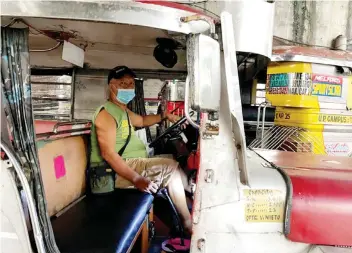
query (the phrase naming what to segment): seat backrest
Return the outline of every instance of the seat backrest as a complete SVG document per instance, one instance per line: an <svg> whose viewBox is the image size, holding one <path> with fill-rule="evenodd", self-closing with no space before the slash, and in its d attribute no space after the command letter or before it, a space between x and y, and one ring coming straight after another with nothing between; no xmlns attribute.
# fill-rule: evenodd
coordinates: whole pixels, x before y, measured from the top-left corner
<svg viewBox="0 0 352 253"><path fill-rule="evenodd" d="M88 150L87 145L87 137L89 136L80 135L48 141L38 141L37 143L39 159L42 176L46 198L48 211L50 216L54 215L74 201L84 195L86 187L86 181L87 155Z"/></svg>

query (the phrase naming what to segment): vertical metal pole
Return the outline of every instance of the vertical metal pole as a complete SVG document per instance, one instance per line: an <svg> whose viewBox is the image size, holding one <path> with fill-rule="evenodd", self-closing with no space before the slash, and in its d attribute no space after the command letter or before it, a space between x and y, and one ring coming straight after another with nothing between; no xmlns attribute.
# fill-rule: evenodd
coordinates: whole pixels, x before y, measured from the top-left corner
<svg viewBox="0 0 352 253"><path fill-rule="evenodd" d="M259 104L258 109L257 118L256 133L256 138L259 138L260 122L261 110L261 104Z"/></svg>
<svg viewBox="0 0 352 253"><path fill-rule="evenodd" d="M70 117L70 121L73 121L74 119L74 111L75 95L75 86L76 68L73 68L72 74L71 85L71 104Z"/></svg>
<svg viewBox="0 0 352 253"><path fill-rule="evenodd" d="M185 95L184 110L185 116L187 119L187 120L194 128L198 129L201 127L193 121L189 113L189 89L190 81L188 76L187 76L185 84Z"/></svg>
<svg viewBox="0 0 352 253"><path fill-rule="evenodd" d="M264 134L265 122L266 112L266 108L267 104L265 104L263 110L262 125L261 134L261 138L262 148L264 148L264 142L263 144Z"/></svg>

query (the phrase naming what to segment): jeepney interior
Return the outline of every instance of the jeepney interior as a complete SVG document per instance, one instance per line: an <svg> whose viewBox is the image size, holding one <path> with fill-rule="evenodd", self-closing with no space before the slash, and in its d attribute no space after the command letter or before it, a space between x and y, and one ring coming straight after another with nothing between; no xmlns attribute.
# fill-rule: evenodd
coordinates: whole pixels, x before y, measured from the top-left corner
<svg viewBox="0 0 352 253"><path fill-rule="evenodd" d="M101 252L147 252L149 243L154 236L158 237L159 230L168 235L169 229L178 230L171 207L164 199L141 193L135 190L117 190L114 194L97 198L90 196L85 172L89 166L89 139L91 118L96 108L106 100L107 76L109 70L119 65L127 66L136 72L136 97L129 107L137 113L160 113L160 95L164 90L166 80L178 80L185 81L187 74L186 49L186 35L148 27L108 23L71 20L32 18L14 19L10 17L2 17L2 23L14 28L28 28L31 72L31 80L33 111L35 120L36 142L47 207L56 242L61 252L88 252L94 250ZM199 164L198 141L198 130L189 125L183 130L180 125L171 129L164 122L158 126L140 130L140 137L154 148L154 155L172 154L189 176L194 178ZM250 123L245 130L249 137L253 136L257 107L251 105L251 91L248 84L254 75L263 83L266 77L264 67L266 62L260 62L257 56L246 53L237 53L237 59L239 68L244 120ZM62 59L64 41L68 41L84 50L84 64L81 68ZM196 111L192 117L197 122L200 116Z"/></svg>
<svg viewBox="0 0 352 253"><path fill-rule="evenodd" d="M185 43L186 39L185 35L147 27L118 24L81 21L37 18L14 19L10 17L2 17L2 24L11 24L11 28L29 28L29 42L33 109L35 120L36 142L39 158L41 174L45 192L45 199L57 245L61 252L127 252L148 252L148 244L155 233L153 213L164 213L170 209L169 215L159 218L172 227L172 211L164 200L160 199L160 205L153 203L154 197L136 190L118 190L112 195L94 197L87 194L86 171L89 166L89 142L90 120L96 108L106 100L107 74L109 70L119 65L124 65L134 70L138 77L136 81L136 102L130 107L138 113L157 113L158 105L158 95L165 80L185 80L187 73ZM180 125L152 144L159 154L173 152L174 158L179 160L186 169L188 156L197 149L197 131L190 126L184 131L190 141L186 145L180 136L183 131ZM63 44L66 40L84 50L84 67L78 67L62 59ZM153 128L141 130L141 138L148 143L155 139L157 130ZM162 144L168 148L158 148ZM165 226L161 224L161 229L165 231Z"/></svg>

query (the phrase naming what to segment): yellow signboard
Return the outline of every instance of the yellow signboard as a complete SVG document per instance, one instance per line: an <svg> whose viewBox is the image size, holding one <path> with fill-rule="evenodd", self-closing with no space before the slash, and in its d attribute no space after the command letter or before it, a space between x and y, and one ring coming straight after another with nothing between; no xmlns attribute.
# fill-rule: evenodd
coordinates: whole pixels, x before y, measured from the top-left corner
<svg viewBox="0 0 352 253"><path fill-rule="evenodd" d="M322 125L327 124L352 124L352 114L350 113L346 115L346 113L336 114L321 113L319 110L311 109L303 109L287 108L277 107L275 114L275 121L277 125L285 124L285 122L290 123L295 126L306 128L313 126L317 127L317 123Z"/></svg>
<svg viewBox="0 0 352 253"><path fill-rule="evenodd" d="M341 97L342 93L342 89L341 85L330 84L320 83L315 83L313 86L312 95L321 96L337 97Z"/></svg>
<svg viewBox="0 0 352 253"><path fill-rule="evenodd" d="M342 93L343 78L340 76L330 76L318 74L313 74L312 78L313 86L312 95L319 96L340 97L341 97Z"/></svg>
<svg viewBox="0 0 352 253"><path fill-rule="evenodd" d="M318 118L318 122L323 123L344 124L352 124L352 115L348 115L330 114L319 114Z"/></svg>
<svg viewBox="0 0 352 253"><path fill-rule="evenodd" d="M245 205L245 218L246 222L256 223L265 222L275 222L279 223L283 222L284 216L284 205L285 201L282 192L278 190L264 189L244 189Z"/></svg>

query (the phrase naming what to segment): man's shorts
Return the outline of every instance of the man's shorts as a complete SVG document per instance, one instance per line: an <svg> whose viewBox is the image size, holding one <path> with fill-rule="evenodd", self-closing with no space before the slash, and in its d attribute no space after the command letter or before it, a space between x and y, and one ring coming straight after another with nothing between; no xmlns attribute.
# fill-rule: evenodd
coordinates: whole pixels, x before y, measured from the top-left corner
<svg viewBox="0 0 352 253"><path fill-rule="evenodd" d="M147 178L156 183L160 187L158 188L163 188L167 186L173 174L178 168L178 164L175 160L167 158L159 157L153 158L141 158L127 159L126 162L128 166L142 176ZM134 185L129 181L120 176L117 175L117 178L115 182L115 188L134 188Z"/></svg>

